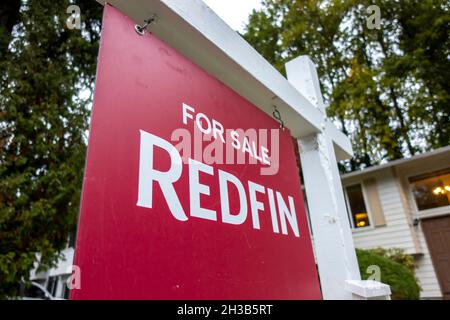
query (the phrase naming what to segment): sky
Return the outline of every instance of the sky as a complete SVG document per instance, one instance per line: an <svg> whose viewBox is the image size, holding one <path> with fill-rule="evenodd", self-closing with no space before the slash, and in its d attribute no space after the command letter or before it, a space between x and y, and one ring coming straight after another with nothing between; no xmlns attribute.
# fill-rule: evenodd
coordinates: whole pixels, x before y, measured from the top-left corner
<svg viewBox="0 0 450 320"><path fill-rule="evenodd" d="M235 30L242 32L244 25L247 21L247 19L252 10L261 8L261 0L203 0L211 9L229 25Z"/></svg>

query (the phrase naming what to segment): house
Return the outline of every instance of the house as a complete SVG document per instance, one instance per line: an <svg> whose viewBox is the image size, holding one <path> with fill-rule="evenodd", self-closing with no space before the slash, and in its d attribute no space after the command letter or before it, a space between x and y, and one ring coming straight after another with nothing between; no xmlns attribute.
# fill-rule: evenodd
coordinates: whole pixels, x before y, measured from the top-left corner
<svg viewBox="0 0 450 320"><path fill-rule="evenodd" d="M37 272L38 261L35 262L35 268L30 273L30 280L32 284L31 290L32 298L41 298L44 293L48 293L53 299L69 299L70 290L67 284L72 273L72 268L74 256L74 243L70 241L70 245L65 248L61 253L61 257L58 261L57 265L54 267L42 272Z"/></svg>
<svg viewBox="0 0 450 320"><path fill-rule="evenodd" d="M422 288L421 297L426 299L441 298L450 299L450 145L430 152L345 174L341 178L348 209L355 247L365 249L380 247L386 248L400 248L415 258L416 274Z"/></svg>

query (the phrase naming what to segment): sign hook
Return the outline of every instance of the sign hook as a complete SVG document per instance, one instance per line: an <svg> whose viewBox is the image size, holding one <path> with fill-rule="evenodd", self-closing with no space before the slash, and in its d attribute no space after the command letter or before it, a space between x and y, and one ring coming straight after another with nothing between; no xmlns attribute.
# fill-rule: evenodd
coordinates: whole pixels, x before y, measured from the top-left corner
<svg viewBox="0 0 450 320"><path fill-rule="evenodd" d="M285 127L284 122L281 117L281 114L275 105L273 105L273 116L280 124L281 129L284 130Z"/></svg>

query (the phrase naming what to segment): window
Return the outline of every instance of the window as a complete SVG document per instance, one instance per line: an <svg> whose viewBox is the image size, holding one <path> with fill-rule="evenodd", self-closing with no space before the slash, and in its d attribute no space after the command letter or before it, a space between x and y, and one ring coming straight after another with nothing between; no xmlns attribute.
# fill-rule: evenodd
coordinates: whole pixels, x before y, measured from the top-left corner
<svg viewBox="0 0 450 320"><path fill-rule="evenodd" d="M351 223L354 228L361 228L370 226L368 211L367 209L361 184L358 184L347 187L346 188L347 202L348 210L351 215Z"/></svg>
<svg viewBox="0 0 450 320"><path fill-rule="evenodd" d="M56 292L57 282L58 278L53 276L48 278L47 287L47 291L53 296L55 296Z"/></svg>
<svg viewBox="0 0 450 320"><path fill-rule="evenodd" d="M76 240L76 235L77 235L76 231L73 231L69 233L69 237L68 246L70 248L75 248Z"/></svg>
<svg viewBox="0 0 450 320"><path fill-rule="evenodd" d="M67 284L68 278L69 280L70 275L66 275L68 276L61 276L61 280L63 284L63 299L69 300L70 296L70 290L68 285Z"/></svg>
<svg viewBox="0 0 450 320"><path fill-rule="evenodd" d="M425 174L409 178L409 181L417 206L419 210L424 210L448 206L450 205L450 168Z"/></svg>

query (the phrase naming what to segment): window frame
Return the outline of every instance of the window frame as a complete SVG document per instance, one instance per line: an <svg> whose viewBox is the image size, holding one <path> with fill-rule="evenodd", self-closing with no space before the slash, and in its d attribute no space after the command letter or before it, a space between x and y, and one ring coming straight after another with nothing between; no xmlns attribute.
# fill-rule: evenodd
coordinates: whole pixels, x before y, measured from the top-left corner
<svg viewBox="0 0 450 320"><path fill-rule="evenodd" d="M409 179L423 174L430 173L447 169L450 169L449 165L444 165L442 166L438 166L431 171L429 170L422 170L411 173L405 175L405 180L407 187L407 191L410 199L410 204L412 207L415 216L419 218L429 218L441 216L449 215L450 211L450 205L428 209L423 210L419 210L414 194L412 186Z"/></svg>
<svg viewBox="0 0 450 320"><path fill-rule="evenodd" d="M373 225L373 221L370 207L367 200L368 197L362 181L360 181L343 186L345 199L346 204L347 214L352 232L356 232L365 231L373 229L375 229L375 226ZM364 204L366 208L368 216L369 224L368 226L362 227L355 227L354 224L352 210L350 204L350 202L348 196L347 188L350 187L357 186L355 185L360 185L363 197Z"/></svg>

